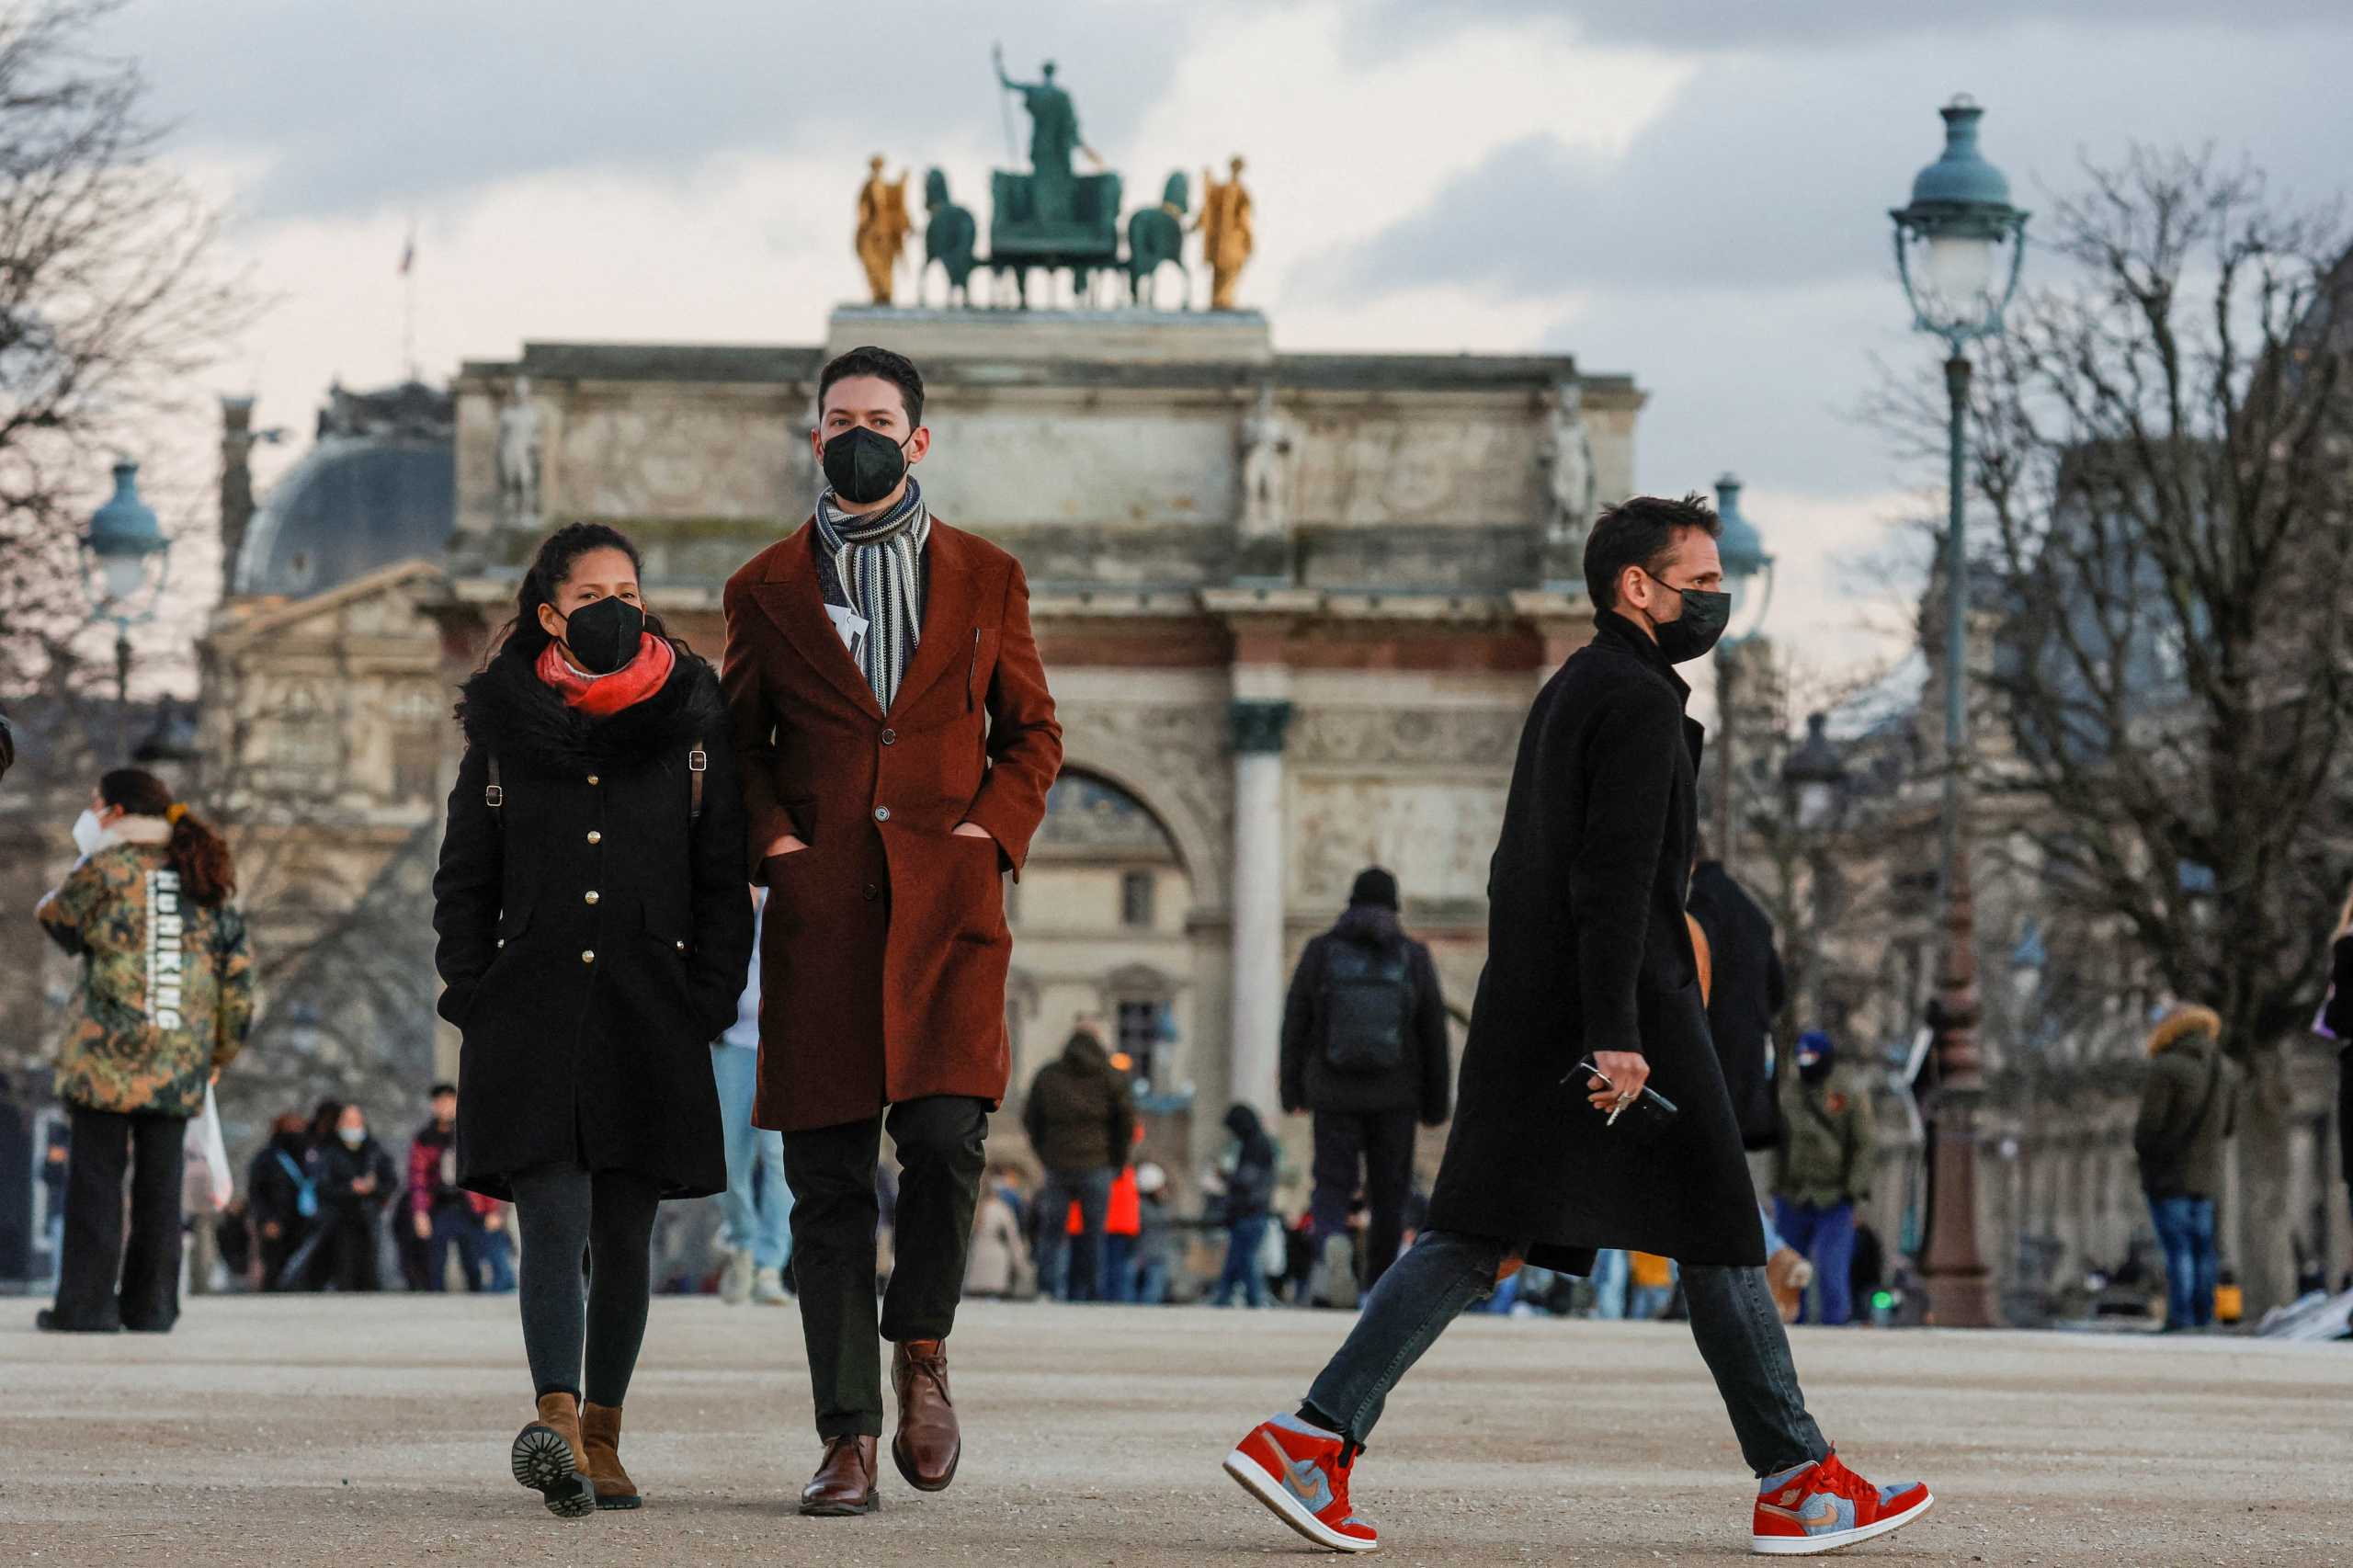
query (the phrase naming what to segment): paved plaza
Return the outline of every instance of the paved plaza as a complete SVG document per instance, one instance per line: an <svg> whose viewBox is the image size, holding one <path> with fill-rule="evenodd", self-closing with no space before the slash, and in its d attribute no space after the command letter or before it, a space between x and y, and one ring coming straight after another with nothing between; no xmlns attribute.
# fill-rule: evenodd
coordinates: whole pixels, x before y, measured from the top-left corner
<svg viewBox="0 0 2353 1568"><path fill-rule="evenodd" d="M51 1564L1022 1564L1162 1565L1304 1561L1302 1543L1219 1473L1225 1449L1256 1419L1290 1403L1347 1323L1337 1313L968 1306L953 1350L968 1458L950 1493L919 1497L886 1469L882 1512L868 1519L802 1520L789 1503L816 1458L793 1311L661 1301L629 1405L625 1455L650 1500L643 1513L559 1522L505 1475L506 1441L529 1412L512 1299L201 1298L170 1337L51 1338L31 1332L32 1301L0 1301L0 1562ZM1927 1478L1941 1501L1921 1525L1846 1555L1887 1563L2353 1563L2353 1503L2345 1486L2353 1419L2353 1348L2099 1335L1799 1331L1797 1355L1817 1415L1874 1479ZM1726 1562L1745 1555L1746 1482L1711 1385L1681 1326L1479 1318L1456 1325L1395 1399L1356 1487L1399 1563Z"/></svg>

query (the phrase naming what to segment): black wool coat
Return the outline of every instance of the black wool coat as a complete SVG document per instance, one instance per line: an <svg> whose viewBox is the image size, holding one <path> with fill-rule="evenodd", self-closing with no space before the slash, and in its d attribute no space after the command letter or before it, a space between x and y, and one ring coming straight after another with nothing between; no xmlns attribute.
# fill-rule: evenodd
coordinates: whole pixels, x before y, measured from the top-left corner
<svg viewBox="0 0 2353 1568"><path fill-rule="evenodd" d="M1787 1000L1787 978L1775 945L1775 929L1768 915L1718 860L1699 865L1691 879L1688 907L1708 938L1712 962L1712 984L1707 1005L1708 1020L1745 1149L1763 1150L1779 1146L1783 1133L1774 1073L1779 1061L1768 1061L1772 1029Z"/></svg>
<svg viewBox="0 0 2353 1568"><path fill-rule="evenodd" d="M519 657L503 654L466 684L459 713L468 744L451 796L435 890L441 1014L463 1034L457 1134L459 1183L478 1193L510 1199L513 1174L551 1161L651 1176L667 1197L710 1196L726 1186L718 1105L708 1046L733 1019L753 943L753 913L744 872L745 819L732 742L714 672L682 651L671 677L656 694L604 720L575 711ZM699 747L708 759L699 816L692 817L689 754ZM498 759L503 803L494 811L484 797L491 756Z"/></svg>
<svg viewBox="0 0 2353 1568"><path fill-rule="evenodd" d="M1429 1206L1427 1226L1525 1244L1530 1263L1572 1273L1588 1272L1596 1248L1633 1248L1698 1264L1762 1266L1760 1212L1702 1006L1684 905L1696 832L1696 781L1702 732L1683 711L1689 691L1648 635L1618 614L1603 612L1596 641L1571 656L1540 694L1522 733L1499 844L1491 865L1489 958L1473 1004L1449 1143ZM1575 1063L1590 1051L1642 1051L1654 1088L1681 1112L1655 1141L1643 1142L1623 1120L1613 1129L1588 1104Z"/></svg>

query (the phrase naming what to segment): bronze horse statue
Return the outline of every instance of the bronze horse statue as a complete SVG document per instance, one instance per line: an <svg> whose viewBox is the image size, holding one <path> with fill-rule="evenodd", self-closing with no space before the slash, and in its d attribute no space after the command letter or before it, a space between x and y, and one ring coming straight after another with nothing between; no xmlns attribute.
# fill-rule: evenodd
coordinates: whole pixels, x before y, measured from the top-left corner
<svg viewBox="0 0 2353 1568"><path fill-rule="evenodd" d="M1128 227L1129 256L1127 262L1131 304L1151 305L1155 304L1157 271L1163 264L1175 263L1185 278L1184 308L1190 309L1190 275L1183 258L1184 218L1188 207L1188 181L1181 170L1169 176L1160 206L1140 210L1130 217Z"/></svg>
<svg viewBox="0 0 2353 1568"><path fill-rule="evenodd" d="M949 303L969 305L969 279L975 267L976 222L970 210L950 201L945 172L935 167L927 172L926 190L926 225L925 233L926 278L932 263L938 263L947 274Z"/></svg>

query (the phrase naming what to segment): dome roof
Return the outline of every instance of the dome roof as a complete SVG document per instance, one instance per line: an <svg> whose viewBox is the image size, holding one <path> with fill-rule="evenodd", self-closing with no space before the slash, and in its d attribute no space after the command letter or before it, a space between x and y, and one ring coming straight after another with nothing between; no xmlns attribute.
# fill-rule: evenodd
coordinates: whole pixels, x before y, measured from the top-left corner
<svg viewBox="0 0 2353 1568"><path fill-rule="evenodd" d="M455 528L455 457L450 400L445 392L412 383L377 394L355 394L335 388L320 418L318 441L272 489L246 533L235 577L239 594L310 597L401 560L442 558Z"/></svg>

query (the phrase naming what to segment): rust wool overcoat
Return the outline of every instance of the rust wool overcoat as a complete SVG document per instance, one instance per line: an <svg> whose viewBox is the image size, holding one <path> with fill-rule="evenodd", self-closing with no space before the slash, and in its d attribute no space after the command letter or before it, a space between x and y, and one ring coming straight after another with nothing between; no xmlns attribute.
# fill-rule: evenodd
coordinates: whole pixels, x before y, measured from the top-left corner
<svg viewBox="0 0 2353 1568"><path fill-rule="evenodd" d="M1061 732L1029 622L1026 578L1011 554L934 519L926 553L926 590L918 646L887 715L825 613L812 525L756 555L726 584L723 686L741 764L752 876L769 889L762 941L761 1048L754 1121L763 1128L799 1131L870 1119L890 1104L941 1094L1003 1102L1011 1074L1004 998L1012 942L1004 914L1002 872L1018 875L1062 759ZM766 846L789 833L810 847L763 860ZM953 835L966 820L987 830L989 840Z"/></svg>

